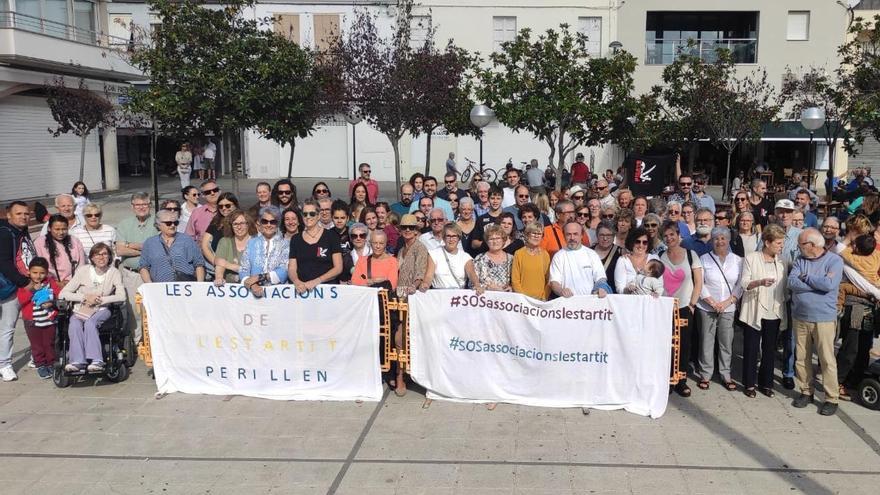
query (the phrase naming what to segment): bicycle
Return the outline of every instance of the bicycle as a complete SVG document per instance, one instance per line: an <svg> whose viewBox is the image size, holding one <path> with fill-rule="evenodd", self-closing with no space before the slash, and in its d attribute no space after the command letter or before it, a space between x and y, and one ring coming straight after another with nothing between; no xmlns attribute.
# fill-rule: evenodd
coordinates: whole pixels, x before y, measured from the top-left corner
<svg viewBox="0 0 880 495"><path fill-rule="evenodd" d="M477 174L481 175L484 181L491 183L497 182L498 172L492 168L484 167L481 172L476 162L464 156L464 159L468 165L460 174L460 181L462 184L466 184L473 174Z"/></svg>

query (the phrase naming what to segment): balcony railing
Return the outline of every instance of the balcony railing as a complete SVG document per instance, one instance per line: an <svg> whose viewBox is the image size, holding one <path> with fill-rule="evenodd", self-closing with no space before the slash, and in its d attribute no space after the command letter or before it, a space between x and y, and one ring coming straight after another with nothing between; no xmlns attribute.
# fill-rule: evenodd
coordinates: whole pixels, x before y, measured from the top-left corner
<svg viewBox="0 0 880 495"><path fill-rule="evenodd" d="M724 39L658 39L646 41L646 53L645 64L650 65L666 65L670 64L683 55L693 55L708 63L712 63L717 60L717 48L727 49L731 54L735 63L742 64L753 64L757 62L757 38L726 38Z"/></svg>
<svg viewBox="0 0 880 495"><path fill-rule="evenodd" d="M92 45L124 50L133 45L132 40L108 35L104 33L80 28L70 25L36 17L11 11L0 11L0 29L7 28L15 29L37 33L82 44Z"/></svg>

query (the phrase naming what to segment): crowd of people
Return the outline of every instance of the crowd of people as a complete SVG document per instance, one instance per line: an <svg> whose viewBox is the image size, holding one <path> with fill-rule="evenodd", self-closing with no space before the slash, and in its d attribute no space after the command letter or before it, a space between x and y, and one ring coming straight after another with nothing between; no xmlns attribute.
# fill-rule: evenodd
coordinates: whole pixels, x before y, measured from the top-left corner
<svg viewBox="0 0 880 495"><path fill-rule="evenodd" d="M704 391L717 375L722 388L742 391L747 397L774 396L774 360L781 345L781 386L799 391L794 407L806 407L814 397L813 354L818 354L824 392L820 414L832 415L867 366L873 339L873 311L880 293L880 250L876 193L863 177L857 190L867 190L857 207L818 219L815 194L800 182L772 196L758 178L732 192L733 205L717 202L706 192L707 178L676 171L675 191L666 197L636 197L610 169L601 179L573 166L572 184L557 192L523 182L522 172L510 167L498 185L483 181L478 173L469 184L460 184L455 170L447 170L441 187L437 178L416 173L400 187L398 202L383 202L369 164L363 163L342 199L322 181L303 194L290 179L256 185L256 204L245 205L210 178L182 188L180 199L165 199L153 215L148 193L131 195L131 215L114 226L103 224L99 205L78 199L76 194L58 196L43 233L33 242L28 234L28 205L13 201L0 228L0 266L4 289L0 294L0 375L4 381L16 378L11 366L13 328L21 313L40 377L50 377L54 353L47 335L54 330L52 299L62 298L77 304L70 330L70 369L100 369L103 365L96 343L98 326L107 316L106 305L127 299L131 307L138 287L143 283L182 281L243 284L258 298L270 284L292 284L300 294L323 284L350 284L385 288L398 299L435 288L517 292L540 301L586 295L620 294L675 297L682 317L679 380L670 389L685 398L691 395L688 376ZM743 334L742 376L731 374L735 332ZM387 376L388 385L400 396L406 392L406 378L399 368ZM129 318L137 342L142 338L138 320ZM396 331L394 346L402 346L402 332ZM835 354L837 336L844 340Z"/></svg>

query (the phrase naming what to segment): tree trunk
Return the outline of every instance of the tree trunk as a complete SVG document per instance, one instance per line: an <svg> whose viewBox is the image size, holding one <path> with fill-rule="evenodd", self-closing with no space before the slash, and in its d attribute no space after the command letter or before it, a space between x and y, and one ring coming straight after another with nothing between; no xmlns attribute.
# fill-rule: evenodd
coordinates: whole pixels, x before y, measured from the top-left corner
<svg viewBox="0 0 880 495"><path fill-rule="evenodd" d="M288 166L287 177L288 179L292 178L292 172L294 156L295 148L295 140L292 139L289 143L291 149L290 154Z"/></svg>
<svg viewBox="0 0 880 495"><path fill-rule="evenodd" d="M400 160L399 151L399 138L391 138L389 135L389 139L391 142L394 154L395 166L395 180L396 190L399 191L401 184Z"/></svg>
<svg viewBox="0 0 880 495"><path fill-rule="evenodd" d="M89 133L85 133L81 138L81 156L79 172L79 181L84 181L84 169L85 151L87 138Z"/></svg>
<svg viewBox="0 0 880 495"><path fill-rule="evenodd" d="M564 161L565 154L564 153L564 138L565 134L563 130L564 129L560 129L558 139L557 175L557 179L556 190L561 191L563 179Z"/></svg>
<svg viewBox="0 0 880 495"><path fill-rule="evenodd" d="M425 176L430 176L431 147L431 140L432 130L427 131L426 151L425 174Z"/></svg>
<svg viewBox="0 0 880 495"><path fill-rule="evenodd" d="M734 149L728 148L726 170L723 183L722 185L723 189L722 194L722 201L729 193L729 183L731 159Z"/></svg>
<svg viewBox="0 0 880 495"><path fill-rule="evenodd" d="M831 180L834 175L834 168L836 145L837 138L836 137L830 141L828 148L829 156L829 166L828 170L826 174L826 200L829 204L832 200L832 193Z"/></svg>

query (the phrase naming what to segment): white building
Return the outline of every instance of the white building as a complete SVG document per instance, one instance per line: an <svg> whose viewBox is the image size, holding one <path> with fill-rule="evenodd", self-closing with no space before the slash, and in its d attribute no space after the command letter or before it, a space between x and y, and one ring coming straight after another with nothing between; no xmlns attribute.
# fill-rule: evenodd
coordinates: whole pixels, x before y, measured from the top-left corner
<svg viewBox="0 0 880 495"><path fill-rule="evenodd" d="M127 82L142 77L121 56L130 40L114 38L108 35L109 27L105 1L71 0L0 0L0 201L4 204L10 199L35 197L69 191L78 178L81 144L80 138L71 134L53 138L47 130L56 125L48 108L43 87L54 82L58 76L64 76L66 85L76 87L82 77L91 91L103 92L106 86L114 99ZM93 132L88 138L85 159L85 181L90 189L119 188L115 132L112 128Z"/></svg>

